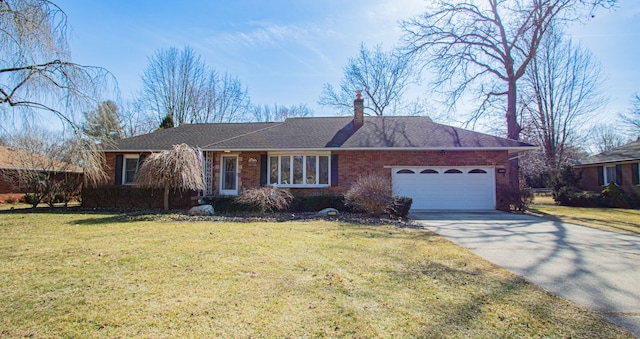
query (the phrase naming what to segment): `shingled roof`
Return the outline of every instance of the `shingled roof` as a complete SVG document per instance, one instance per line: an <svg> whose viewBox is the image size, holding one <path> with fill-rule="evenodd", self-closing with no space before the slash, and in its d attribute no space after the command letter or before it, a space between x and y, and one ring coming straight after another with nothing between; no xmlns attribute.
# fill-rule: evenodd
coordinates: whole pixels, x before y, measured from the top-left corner
<svg viewBox="0 0 640 339"><path fill-rule="evenodd" d="M395 115L388 117L367 117L363 126L355 129L352 117L331 117L289 118L283 122L259 123L185 124L175 128L158 131L148 134L121 140L105 148L105 151L157 151L170 148L174 144L185 143L193 147L199 147L204 150L218 151L225 150L274 150L367 149L497 149L519 150L534 149L534 145L435 123L429 117L419 116L400 117Z"/></svg>
<svg viewBox="0 0 640 339"><path fill-rule="evenodd" d="M640 140L638 140L616 148L591 156L578 163L577 166L582 166L598 164L632 161L640 160Z"/></svg>
<svg viewBox="0 0 640 339"><path fill-rule="evenodd" d="M31 153L25 150L4 146L0 146L0 169L19 170L35 170L44 171L67 172L82 173L82 168L68 163L55 160Z"/></svg>

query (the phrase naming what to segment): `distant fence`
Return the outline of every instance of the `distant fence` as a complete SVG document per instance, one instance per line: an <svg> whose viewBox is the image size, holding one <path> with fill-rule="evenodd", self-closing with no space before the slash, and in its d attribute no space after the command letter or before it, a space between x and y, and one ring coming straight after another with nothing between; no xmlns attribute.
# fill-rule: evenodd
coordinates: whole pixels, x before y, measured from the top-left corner
<svg viewBox="0 0 640 339"><path fill-rule="evenodd" d="M551 188L531 188L531 190L534 195L543 196L548 196L552 195L553 191L553 189Z"/></svg>

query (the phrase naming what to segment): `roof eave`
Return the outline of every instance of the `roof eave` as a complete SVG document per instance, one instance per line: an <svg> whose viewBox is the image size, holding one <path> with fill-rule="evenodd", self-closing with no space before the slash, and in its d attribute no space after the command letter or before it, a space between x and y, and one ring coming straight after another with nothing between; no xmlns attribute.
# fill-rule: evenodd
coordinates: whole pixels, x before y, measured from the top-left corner
<svg viewBox="0 0 640 339"><path fill-rule="evenodd" d="M241 152L284 151L329 151L333 150L348 151L387 151L391 150L398 151L457 151L475 151L479 150L488 151L502 151L506 150L512 152L522 152L526 151L539 150L541 147L533 146L521 146L515 147L337 147L305 148L296 147L284 148L199 148L203 151L224 152L224 151ZM164 149L115 149L111 150L103 150L103 152L135 153L148 152L158 152L166 150Z"/></svg>
<svg viewBox="0 0 640 339"><path fill-rule="evenodd" d="M640 161L640 158L628 158L626 159L621 159L605 161L601 161L588 163L582 163L574 165L573 167L585 167L601 165L610 164L618 164L631 163Z"/></svg>

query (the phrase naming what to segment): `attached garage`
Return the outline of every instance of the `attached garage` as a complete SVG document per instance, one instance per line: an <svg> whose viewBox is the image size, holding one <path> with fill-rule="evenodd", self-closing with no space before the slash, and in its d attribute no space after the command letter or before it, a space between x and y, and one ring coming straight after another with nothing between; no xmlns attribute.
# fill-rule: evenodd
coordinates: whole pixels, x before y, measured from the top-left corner
<svg viewBox="0 0 640 339"><path fill-rule="evenodd" d="M396 194L400 196L407 196L413 199L412 210L492 210L496 208L496 198L495 169L491 167L393 167L392 172L393 186Z"/></svg>

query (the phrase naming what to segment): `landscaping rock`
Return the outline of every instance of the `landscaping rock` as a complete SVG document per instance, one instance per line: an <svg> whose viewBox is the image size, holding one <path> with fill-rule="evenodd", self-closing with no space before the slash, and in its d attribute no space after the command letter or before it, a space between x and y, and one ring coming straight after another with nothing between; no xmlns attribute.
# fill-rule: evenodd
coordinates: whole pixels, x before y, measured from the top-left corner
<svg viewBox="0 0 640 339"><path fill-rule="evenodd" d="M326 208L316 213L316 216L320 217L339 216L340 216L340 212L337 210L333 208Z"/></svg>
<svg viewBox="0 0 640 339"><path fill-rule="evenodd" d="M214 209L212 205L198 205L200 206L195 206L191 208L187 213L191 216L213 216L214 214Z"/></svg>

